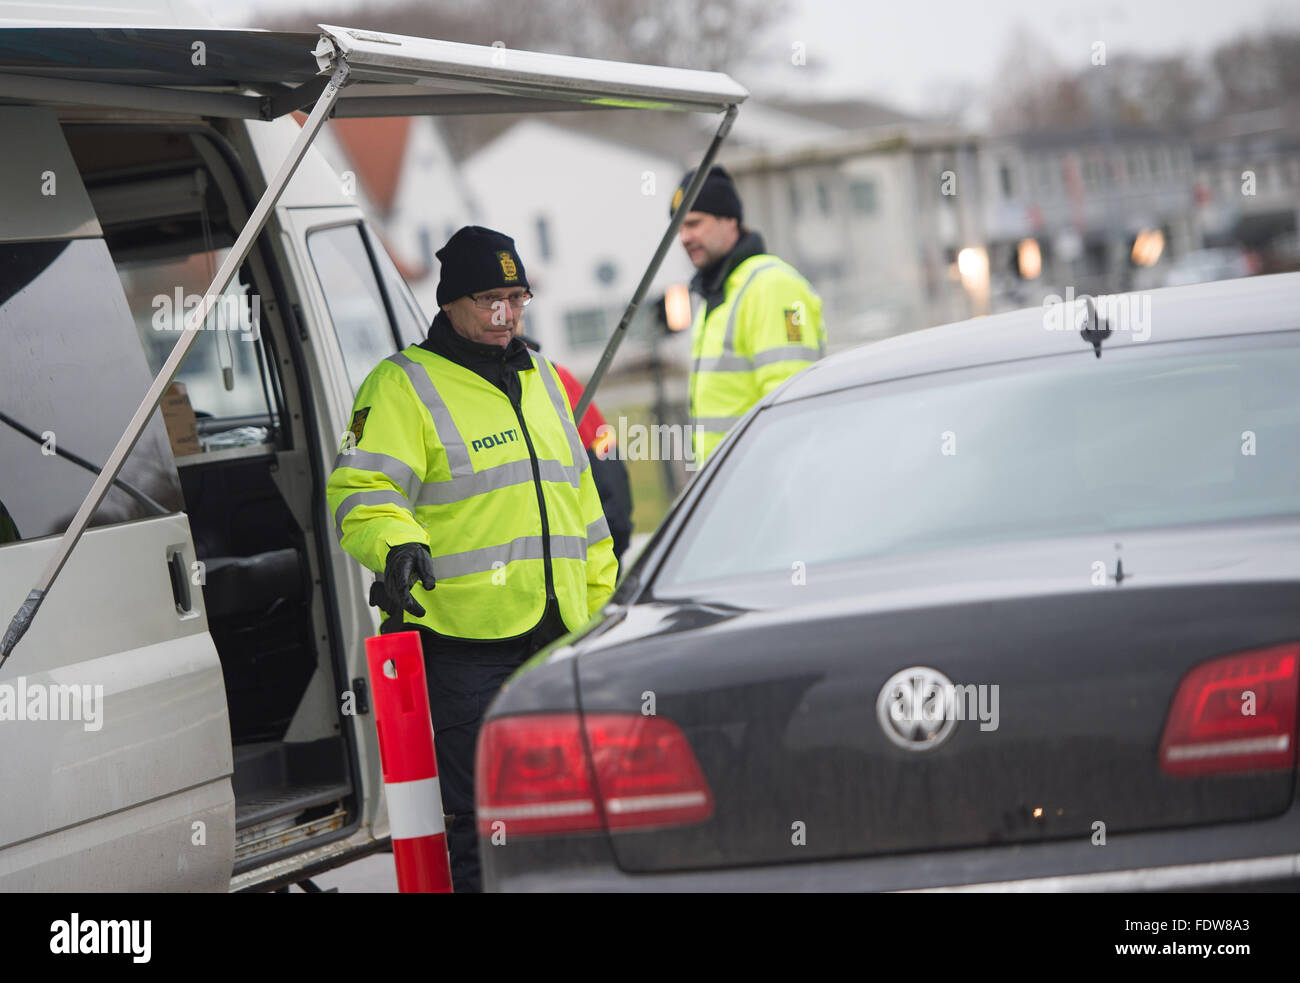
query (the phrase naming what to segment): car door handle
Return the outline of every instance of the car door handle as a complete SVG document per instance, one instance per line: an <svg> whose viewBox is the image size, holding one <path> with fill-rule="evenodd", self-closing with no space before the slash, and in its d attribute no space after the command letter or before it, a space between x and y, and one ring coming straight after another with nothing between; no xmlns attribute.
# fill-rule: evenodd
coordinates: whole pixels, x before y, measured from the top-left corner
<svg viewBox="0 0 1300 983"><path fill-rule="evenodd" d="M178 614L184 615L192 612L192 599L184 561L184 553L179 550L172 550L167 561L173 595Z"/></svg>

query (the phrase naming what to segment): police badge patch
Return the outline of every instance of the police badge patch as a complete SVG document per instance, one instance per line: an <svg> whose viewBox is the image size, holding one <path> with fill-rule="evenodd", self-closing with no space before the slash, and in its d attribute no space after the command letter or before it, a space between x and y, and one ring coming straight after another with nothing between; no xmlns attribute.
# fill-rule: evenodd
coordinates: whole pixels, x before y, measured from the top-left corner
<svg viewBox="0 0 1300 983"><path fill-rule="evenodd" d="M787 336L788 342L795 343L802 341L801 326L802 322L801 311L799 308L784 309Z"/></svg>
<svg viewBox="0 0 1300 983"><path fill-rule="evenodd" d="M502 273L505 280L509 281L518 280L517 267L510 253L506 251L498 251L496 254L501 266Z"/></svg>
<svg viewBox="0 0 1300 983"><path fill-rule="evenodd" d="M371 407L364 407L355 412L350 425L347 431L353 436L353 447L357 446L361 441L367 417Z"/></svg>
<svg viewBox="0 0 1300 983"><path fill-rule="evenodd" d="M684 197L684 188L678 188L674 193L671 204L672 210L674 213L680 206Z"/></svg>

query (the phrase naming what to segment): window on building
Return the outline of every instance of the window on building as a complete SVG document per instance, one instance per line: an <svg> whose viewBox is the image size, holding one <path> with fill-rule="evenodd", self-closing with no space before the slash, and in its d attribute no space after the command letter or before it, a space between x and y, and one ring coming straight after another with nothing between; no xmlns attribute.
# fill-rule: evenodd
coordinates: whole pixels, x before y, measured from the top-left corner
<svg viewBox="0 0 1300 983"><path fill-rule="evenodd" d="M569 345L574 348L594 347L604 343L607 329L607 313L605 309L597 307L567 311L565 315L565 332Z"/></svg>
<svg viewBox="0 0 1300 983"><path fill-rule="evenodd" d="M1009 165L1004 162L999 166L999 175L1002 197L1008 199L1013 198L1013 188L1011 171Z"/></svg>
<svg viewBox="0 0 1300 983"><path fill-rule="evenodd" d="M1133 183L1145 183L1148 178L1147 163L1145 154L1140 148L1129 153L1129 170L1131 177Z"/></svg>
<svg viewBox="0 0 1300 983"><path fill-rule="evenodd" d="M539 215L536 220L536 227L538 243L538 250L541 261L549 261L552 256L551 239L548 219L544 216Z"/></svg>
<svg viewBox="0 0 1300 983"><path fill-rule="evenodd" d="M788 186L790 212L793 217L797 218L801 215L802 207L801 198L797 182L797 180L792 177Z"/></svg>
<svg viewBox="0 0 1300 983"><path fill-rule="evenodd" d="M1060 187L1061 166L1059 161L1051 155L1043 155L1037 159L1036 164L1041 191L1045 195L1056 194Z"/></svg>
<svg viewBox="0 0 1300 983"><path fill-rule="evenodd" d="M1167 174L1168 149L1163 147L1159 147L1154 149L1152 154L1153 172L1154 179L1159 180L1163 180Z"/></svg>
<svg viewBox="0 0 1300 983"><path fill-rule="evenodd" d="M865 214L872 214L876 212L878 206L877 195L877 186L875 180L865 179L857 179L850 183L849 190L854 209L858 212Z"/></svg>
<svg viewBox="0 0 1300 983"><path fill-rule="evenodd" d="M818 180L816 183L816 192L819 210L823 216L829 216L831 213L831 197L829 188L824 180Z"/></svg>
<svg viewBox="0 0 1300 983"><path fill-rule="evenodd" d="M434 266L435 254L432 243L432 238L428 226L421 226L419 229L419 245L422 264L426 270L432 270Z"/></svg>

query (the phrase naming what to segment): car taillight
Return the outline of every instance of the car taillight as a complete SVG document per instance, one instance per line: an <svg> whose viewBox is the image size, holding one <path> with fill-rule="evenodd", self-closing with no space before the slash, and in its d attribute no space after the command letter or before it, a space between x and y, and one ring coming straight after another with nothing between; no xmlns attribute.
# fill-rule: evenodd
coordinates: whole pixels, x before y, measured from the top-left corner
<svg viewBox="0 0 1300 983"><path fill-rule="evenodd" d="M587 831L636 829L701 822L712 814L712 795L686 739L678 727L663 717L607 713L582 715L567 713L509 716L487 721L480 734L476 764L476 809L480 834L492 836L494 823L503 822L506 835L543 835Z"/></svg>
<svg viewBox="0 0 1300 983"><path fill-rule="evenodd" d="M1239 653L1212 660L1190 670L1175 694L1160 746L1160 767L1168 775L1183 776L1293 768L1295 759L1297 693L1300 688L1300 643L1289 643Z"/></svg>
<svg viewBox="0 0 1300 983"><path fill-rule="evenodd" d="M636 714L591 714L584 718L598 786L608 827L612 830L695 823L711 817L712 795L691 749L680 729L666 718Z"/></svg>

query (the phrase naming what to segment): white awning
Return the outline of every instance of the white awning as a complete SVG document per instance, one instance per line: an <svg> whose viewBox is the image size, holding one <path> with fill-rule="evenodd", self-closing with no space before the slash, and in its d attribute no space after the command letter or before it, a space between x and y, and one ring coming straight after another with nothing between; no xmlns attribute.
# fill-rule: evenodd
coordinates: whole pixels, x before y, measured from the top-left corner
<svg viewBox="0 0 1300 983"><path fill-rule="evenodd" d="M97 106L231 118L269 119L312 106L340 61L347 64L349 75L333 109L341 117L556 111L580 109L644 108L719 113L746 100L748 92L726 74L590 59L387 34L344 27L322 26L322 34L213 29L41 27L0 29L0 100L32 104Z"/></svg>
<svg viewBox="0 0 1300 983"><path fill-rule="evenodd" d="M0 29L0 103L127 108L158 113L270 119L309 105L311 111L196 308L187 315L185 328L64 533L57 550L0 639L0 667L18 644L192 345L212 305L230 283L328 115L379 116L617 108L645 108L722 113L721 122L575 409L580 420L732 125L746 91L725 75L461 44L325 26L320 37L252 31L37 27Z"/></svg>

